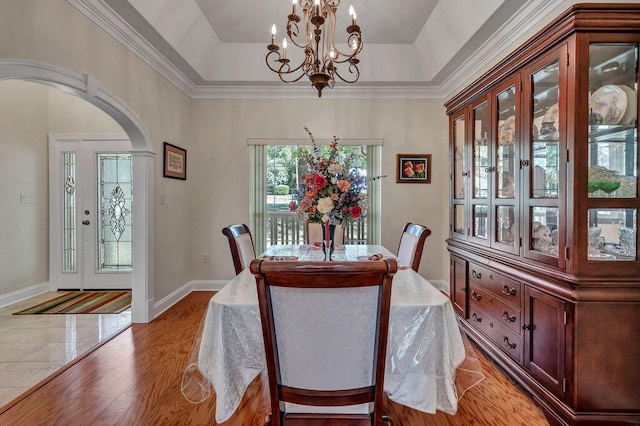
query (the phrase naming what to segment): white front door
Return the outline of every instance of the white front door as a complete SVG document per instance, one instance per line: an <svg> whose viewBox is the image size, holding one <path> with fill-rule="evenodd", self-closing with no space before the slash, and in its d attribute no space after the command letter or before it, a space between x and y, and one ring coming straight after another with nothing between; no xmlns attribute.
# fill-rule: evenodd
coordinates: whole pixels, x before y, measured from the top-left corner
<svg viewBox="0 0 640 426"><path fill-rule="evenodd" d="M84 290L103 289L131 289L132 255L132 177L131 144L126 135L49 135L50 237L50 270L49 279L51 289L80 289Z"/></svg>

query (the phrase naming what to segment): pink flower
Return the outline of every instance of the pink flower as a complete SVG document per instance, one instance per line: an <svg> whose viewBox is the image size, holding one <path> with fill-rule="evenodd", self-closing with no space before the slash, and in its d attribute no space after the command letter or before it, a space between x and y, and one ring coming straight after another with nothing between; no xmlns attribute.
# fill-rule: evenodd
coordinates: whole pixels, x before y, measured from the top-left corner
<svg viewBox="0 0 640 426"><path fill-rule="evenodd" d="M349 181L345 180L339 180L337 183L337 188L344 192L348 191L351 187L351 183Z"/></svg>
<svg viewBox="0 0 640 426"><path fill-rule="evenodd" d="M328 183L325 177L324 177L320 175L316 175L314 181L315 186L319 189L321 189L327 185Z"/></svg>
<svg viewBox="0 0 640 426"><path fill-rule="evenodd" d="M331 194L330 196L331 200L336 201L340 198L339 197L338 195L334 193L335 194Z"/></svg>
<svg viewBox="0 0 640 426"><path fill-rule="evenodd" d="M404 173L406 177L411 178L413 177L414 173L411 167L408 167L404 169Z"/></svg>
<svg viewBox="0 0 640 426"><path fill-rule="evenodd" d="M316 212L316 206L311 206L309 209L309 213L310 215L314 215Z"/></svg>
<svg viewBox="0 0 640 426"><path fill-rule="evenodd" d="M309 199L311 199L315 198L318 193L319 189L315 187L310 187L310 189L305 193L305 197Z"/></svg>
<svg viewBox="0 0 640 426"><path fill-rule="evenodd" d="M352 207L349 210L350 215L355 219L359 218L362 214L362 210L360 206L357 205Z"/></svg>
<svg viewBox="0 0 640 426"><path fill-rule="evenodd" d="M289 204L289 210L290 212L294 212L296 208L296 203L295 201L291 201Z"/></svg>
<svg viewBox="0 0 640 426"><path fill-rule="evenodd" d="M415 167L415 171L419 173L424 171L425 165L423 164L416 164Z"/></svg>
<svg viewBox="0 0 640 426"><path fill-rule="evenodd" d="M304 184L308 187L313 186L316 176L314 173L310 173L304 176Z"/></svg>
<svg viewBox="0 0 640 426"><path fill-rule="evenodd" d="M404 164L405 169L410 168L408 169L413 169L413 163L410 161L406 161Z"/></svg>

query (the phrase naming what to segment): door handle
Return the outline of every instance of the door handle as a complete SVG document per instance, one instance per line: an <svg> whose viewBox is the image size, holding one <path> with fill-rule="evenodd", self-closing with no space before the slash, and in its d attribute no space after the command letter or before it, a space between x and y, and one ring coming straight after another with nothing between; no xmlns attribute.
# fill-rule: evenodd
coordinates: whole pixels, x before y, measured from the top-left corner
<svg viewBox="0 0 640 426"><path fill-rule="evenodd" d="M90 221L88 220L83 220L82 223L84 225L89 225L90 223Z"/></svg>

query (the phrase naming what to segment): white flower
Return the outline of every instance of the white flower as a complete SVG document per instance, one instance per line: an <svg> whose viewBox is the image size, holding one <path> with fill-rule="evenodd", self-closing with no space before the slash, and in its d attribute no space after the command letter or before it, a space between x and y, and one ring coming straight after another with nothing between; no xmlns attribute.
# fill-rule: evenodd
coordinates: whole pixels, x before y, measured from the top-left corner
<svg viewBox="0 0 640 426"><path fill-rule="evenodd" d="M334 185L336 185L338 180L336 177L332 177L331 179L331 183Z"/></svg>
<svg viewBox="0 0 640 426"><path fill-rule="evenodd" d="M331 164L330 164L327 170L330 174L338 174L342 172L343 170L343 169L342 165L335 163Z"/></svg>
<svg viewBox="0 0 640 426"><path fill-rule="evenodd" d="M332 201L330 197L323 197L325 198L320 198L318 201L317 210L321 213L326 214L330 212L334 207L334 204L333 199Z"/></svg>

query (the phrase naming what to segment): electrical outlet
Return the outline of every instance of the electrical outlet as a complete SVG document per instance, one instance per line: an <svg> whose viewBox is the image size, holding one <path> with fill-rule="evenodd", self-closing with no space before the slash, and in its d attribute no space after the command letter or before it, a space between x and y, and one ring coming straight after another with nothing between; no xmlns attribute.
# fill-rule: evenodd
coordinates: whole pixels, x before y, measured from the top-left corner
<svg viewBox="0 0 640 426"><path fill-rule="evenodd" d="M208 253L204 253L202 256L202 263L209 263L209 255Z"/></svg>

